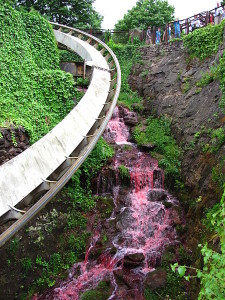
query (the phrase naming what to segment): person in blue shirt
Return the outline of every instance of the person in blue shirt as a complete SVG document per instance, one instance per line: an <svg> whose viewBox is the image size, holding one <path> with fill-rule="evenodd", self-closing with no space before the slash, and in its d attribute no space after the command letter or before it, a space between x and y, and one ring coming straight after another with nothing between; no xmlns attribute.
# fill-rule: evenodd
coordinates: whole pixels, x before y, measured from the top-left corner
<svg viewBox="0 0 225 300"><path fill-rule="evenodd" d="M175 38L180 38L181 33L180 28L180 26L179 19L176 19L174 23L175 34Z"/></svg>
<svg viewBox="0 0 225 300"><path fill-rule="evenodd" d="M158 28L158 30L156 32L156 39L155 43L158 44L161 42L161 35L160 28Z"/></svg>

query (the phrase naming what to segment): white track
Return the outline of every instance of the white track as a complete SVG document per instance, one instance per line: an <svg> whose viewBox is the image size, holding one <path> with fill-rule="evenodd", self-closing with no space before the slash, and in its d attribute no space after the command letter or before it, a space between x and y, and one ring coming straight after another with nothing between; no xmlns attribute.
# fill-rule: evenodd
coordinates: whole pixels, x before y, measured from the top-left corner
<svg viewBox="0 0 225 300"><path fill-rule="evenodd" d="M45 136L25 151L0 167L0 216L6 216L16 205L32 201L35 194L49 190L46 194L48 199L40 207L36 204L37 207L30 217L26 218L25 215L14 224L18 223L12 231L11 235L7 234L7 239L12 235L37 213L64 185L83 162L94 146L103 132L111 116L119 94L120 84L120 70L118 62L112 51L104 44L99 40L85 33L78 30L57 24L51 23L56 28L54 32L57 41L73 50L81 56L85 61L86 65L92 66L92 76L89 87L84 96L75 108L54 128ZM2 234L0 237L0 247L6 240L1 241ZM101 46L102 50L98 52L99 43ZM106 51L106 58L102 55ZM110 70L113 65L115 70ZM116 77L111 73L117 73ZM116 85L116 89L111 90ZM111 59L110 63L106 62Z"/></svg>

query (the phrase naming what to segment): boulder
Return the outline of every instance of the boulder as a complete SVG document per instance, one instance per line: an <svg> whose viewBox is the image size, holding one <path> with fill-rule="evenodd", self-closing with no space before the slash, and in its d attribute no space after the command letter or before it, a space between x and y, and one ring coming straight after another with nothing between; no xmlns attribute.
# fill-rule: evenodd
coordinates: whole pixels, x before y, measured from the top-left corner
<svg viewBox="0 0 225 300"><path fill-rule="evenodd" d="M134 254L129 254L124 256L124 267L129 268L135 268L141 265L145 258L144 254L142 253L132 253Z"/></svg>
<svg viewBox="0 0 225 300"><path fill-rule="evenodd" d="M154 201L152 202L158 201L162 201L166 199L167 197L167 195L165 191L166 190L162 190L158 189L160 190L154 189L152 189L148 191L147 196L148 201Z"/></svg>
<svg viewBox="0 0 225 300"><path fill-rule="evenodd" d="M167 275L166 271L162 270L155 270L155 271L148 273L145 279L144 284L145 288L150 288L148 289L154 290L161 287L165 286L167 279L166 280Z"/></svg>

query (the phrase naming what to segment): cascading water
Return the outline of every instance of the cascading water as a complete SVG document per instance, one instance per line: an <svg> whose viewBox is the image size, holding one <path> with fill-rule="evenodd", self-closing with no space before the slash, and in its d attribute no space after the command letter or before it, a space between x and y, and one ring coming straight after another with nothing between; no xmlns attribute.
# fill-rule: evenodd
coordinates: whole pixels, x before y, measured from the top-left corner
<svg viewBox="0 0 225 300"><path fill-rule="evenodd" d="M160 264L161 256L166 246L177 243L172 211L164 206L164 201L177 204L177 201L164 190L164 175L162 170L158 166L158 162L148 154L140 152L135 145L128 142L129 136L129 130L120 117L118 108L116 108L112 119L109 123L104 135L106 139L110 142L114 141L119 146L113 164L114 172L118 175L119 166L123 165L129 170L130 182L129 187L124 187L120 185L118 180L111 180L111 185L114 184L110 191L113 192L115 207L114 211L111 216L106 222L104 230L111 237L103 252L99 255L94 255L96 244L101 235L99 231L94 234L90 247L87 250L84 262L75 264L70 271L69 278L66 282L61 283L60 287L56 288L45 296L41 296L37 299L61 299L59 300L79 299L80 295L87 290L94 289L102 280L109 281L111 286L111 296L107 299L135 299L140 300L144 299L143 292L143 283L147 274L152 271ZM124 149L124 144L130 144L128 151ZM101 190L107 193L107 187ZM122 278L123 284L120 283Z"/></svg>

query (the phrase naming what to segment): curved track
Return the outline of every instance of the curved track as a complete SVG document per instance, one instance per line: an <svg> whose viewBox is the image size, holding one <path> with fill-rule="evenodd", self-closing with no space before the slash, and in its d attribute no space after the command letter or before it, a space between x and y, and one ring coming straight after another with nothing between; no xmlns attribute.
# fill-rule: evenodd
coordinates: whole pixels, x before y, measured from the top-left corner
<svg viewBox="0 0 225 300"><path fill-rule="evenodd" d="M1 221L18 218L18 220L1 234L0 239L0 247L30 220L59 192L85 160L99 139L112 115L114 109L119 95L121 80L121 73L119 64L117 58L109 47L101 41L93 36L79 30L66 26L54 23L51 23L54 29L56 40L76 52L84 59L85 65L91 67L92 71L92 75L89 87L84 96L75 108L67 115L65 119L61 122L45 136L21 154L0 167L0 215ZM26 213L20 209L32 204L34 204Z"/></svg>

